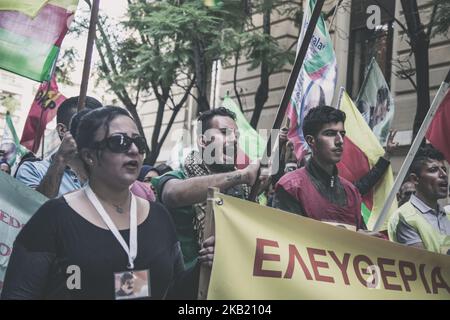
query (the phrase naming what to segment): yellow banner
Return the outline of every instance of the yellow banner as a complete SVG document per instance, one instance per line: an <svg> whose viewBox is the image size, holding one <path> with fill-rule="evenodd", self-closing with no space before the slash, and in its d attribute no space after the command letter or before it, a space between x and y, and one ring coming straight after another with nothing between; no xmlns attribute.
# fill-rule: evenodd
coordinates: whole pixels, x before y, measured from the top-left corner
<svg viewBox="0 0 450 320"><path fill-rule="evenodd" d="M350 231L296 215L216 193L215 197L224 200L214 202L214 212L216 241L215 254L207 299L450 299L450 256L442 255L401 245Z"/></svg>

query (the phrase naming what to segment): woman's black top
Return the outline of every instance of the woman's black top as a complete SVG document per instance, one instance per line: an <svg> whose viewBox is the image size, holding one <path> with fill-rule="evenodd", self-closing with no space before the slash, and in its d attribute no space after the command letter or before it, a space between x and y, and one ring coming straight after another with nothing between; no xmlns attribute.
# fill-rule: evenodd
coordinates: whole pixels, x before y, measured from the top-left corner
<svg viewBox="0 0 450 320"><path fill-rule="evenodd" d="M127 271L128 256L111 231L96 226L77 214L67 203L63 197L47 201L27 223L16 239L6 274L2 294L2 299L115 299L114 273ZM191 276L186 276L179 244L173 223L166 209L160 204L152 202L150 215L137 227L138 248L134 271L149 270L149 284L151 299L161 299L167 297L194 298L196 277L191 271ZM129 245L129 229L119 231ZM79 288L73 288L77 284L74 270L79 270ZM172 292L175 286L179 292Z"/></svg>

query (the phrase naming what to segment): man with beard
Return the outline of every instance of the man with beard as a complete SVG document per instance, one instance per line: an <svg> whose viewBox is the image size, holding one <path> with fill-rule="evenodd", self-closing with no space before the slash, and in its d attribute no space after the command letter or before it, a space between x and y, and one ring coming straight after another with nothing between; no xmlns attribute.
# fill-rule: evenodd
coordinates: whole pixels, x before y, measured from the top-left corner
<svg viewBox="0 0 450 320"><path fill-rule="evenodd" d="M388 225L390 239L399 243L419 248L438 253L450 254L450 218L443 208L438 204L438 200L447 197L448 189L447 171L444 161L444 155L430 145L427 145L419 150L414 159L411 165L409 179L415 186L416 192L410 196L410 200L401 206L392 216Z"/></svg>
<svg viewBox="0 0 450 320"><path fill-rule="evenodd" d="M238 170L236 168L238 129L235 121L236 117L234 113L225 108L221 107L202 113L199 118L198 135L197 142L200 152L193 151L187 157L182 169L173 171L152 180L159 199L170 211L174 220L182 250L185 264L187 268L195 264L198 255L199 245L203 240L203 225L206 207L207 191L209 187L216 187L226 194L243 199L248 199L252 186L258 177L259 163L251 164L244 169Z"/></svg>

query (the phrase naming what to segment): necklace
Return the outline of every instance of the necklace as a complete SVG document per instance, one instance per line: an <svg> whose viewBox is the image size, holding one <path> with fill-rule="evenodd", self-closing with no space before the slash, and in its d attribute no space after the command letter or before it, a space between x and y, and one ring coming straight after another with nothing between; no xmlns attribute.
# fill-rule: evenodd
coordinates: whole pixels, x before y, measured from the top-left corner
<svg viewBox="0 0 450 320"><path fill-rule="evenodd" d="M111 204L115 209L117 213L122 214L123 214L125 210L124 209L124 205L119 205L121 204L115 205L117 204ZM127 202L128 204L128 199ZM125 205L127 205L126 203Z"/></svg>
<svg viewBox="0 0 450 320"><path fill-rule="evenodd" d="M113 204L112 205L115 209L117 213L122 214L124 213L124 210L123 205L119 205Z"/></svg>
<svg viewBox="0 0 450 320"><path fill-rule="evenodd" d="M113 205L118 213L121 214L125 211L123 209L122 206L118 205L114 205L113 203Z"/></svg>

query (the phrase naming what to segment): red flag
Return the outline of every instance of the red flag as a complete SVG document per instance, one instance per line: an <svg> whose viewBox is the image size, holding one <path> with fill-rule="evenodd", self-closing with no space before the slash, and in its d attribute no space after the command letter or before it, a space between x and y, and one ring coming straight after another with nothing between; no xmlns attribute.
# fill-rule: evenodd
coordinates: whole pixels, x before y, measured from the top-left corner
<svg viewBox="0 0 450 320"><path fill-rule="evenodd" d="M50 82L43 82L40 86L32 105L26 121L20 143L28 149L35 153L39 148L40 141L48 123L55 117L59 106L66 98L58 91L58 85L57 87L55 76L53 76Z"/></svg>
<svg viewBox="0 0 450 320"><path fill-rule="evenodd" d="M443 153L447 161L450 163L450 91L449 91L440 105L430 125L426 134L426 137L436 149Z"/></svg>

